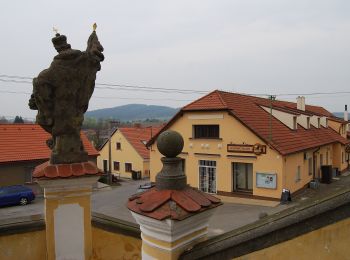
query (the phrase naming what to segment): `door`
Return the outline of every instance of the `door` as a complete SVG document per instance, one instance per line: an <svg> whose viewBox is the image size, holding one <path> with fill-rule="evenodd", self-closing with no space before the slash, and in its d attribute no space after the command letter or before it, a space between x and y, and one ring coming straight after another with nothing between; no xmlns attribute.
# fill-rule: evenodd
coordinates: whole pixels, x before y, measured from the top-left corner
<svg viewBox="0 0 350 260"><path fill-rule="evenodd" d="M103 169L104 173L107 173L108 171L108 161L107 160L103 160Z"/></svg>
<svg viewBox="0 0 350 260"><path fill-rule="evenodd" d="M237 191L246 192L252 193L253 189L253 164L251 163L233 163L232 169L233 169L232 179L233 181L233 191Z"/></svg>
<svg viewBox="0 0 350 260"><path fill-rule="evenodd" d="M216 161L203 160L199 160L199 189L204 192L211 193L216 193Z"/></svg>

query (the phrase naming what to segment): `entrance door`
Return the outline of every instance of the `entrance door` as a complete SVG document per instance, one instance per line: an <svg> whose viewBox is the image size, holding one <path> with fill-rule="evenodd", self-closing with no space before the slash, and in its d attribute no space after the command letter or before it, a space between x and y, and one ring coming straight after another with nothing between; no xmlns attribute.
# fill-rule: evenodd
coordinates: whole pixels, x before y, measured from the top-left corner
<svg viewBox="0 0 350 260"><path fill-rule="evenodd" d="M251 163L231 163L234 165L232 166L233 172L233 191L250 192L250 194L253 190L253 164Z"/></svg>
<svg viewBox="0 0 350 260"><path fill-rule="evenodd" d="M104 173L107 173L108 171L108 161L107 160L103 160L103 169Z"/></svg>
<svg viewBox="0 0 350 260"><path fill-rule="evenodd" d="M216 193L216 161L200 160L199 161L199 189L204 192L212 193Z"/></svg>

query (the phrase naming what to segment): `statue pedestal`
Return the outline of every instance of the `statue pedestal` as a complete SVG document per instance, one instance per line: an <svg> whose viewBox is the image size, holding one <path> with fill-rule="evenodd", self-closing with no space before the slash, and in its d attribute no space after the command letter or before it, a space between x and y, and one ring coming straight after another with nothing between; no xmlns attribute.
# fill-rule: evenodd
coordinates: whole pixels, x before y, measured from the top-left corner
<svg viewBox="0 0 350 260"><path fill-rule="evenodd" d="M33 175L36 178L39 185L44 188L45 208L46 237L47 249L47 259L91 259L92 253L91 214L91 196L93 183L96 183L101 174L95 164L91 162L52 165L48 162L35 168Z"/></svg>

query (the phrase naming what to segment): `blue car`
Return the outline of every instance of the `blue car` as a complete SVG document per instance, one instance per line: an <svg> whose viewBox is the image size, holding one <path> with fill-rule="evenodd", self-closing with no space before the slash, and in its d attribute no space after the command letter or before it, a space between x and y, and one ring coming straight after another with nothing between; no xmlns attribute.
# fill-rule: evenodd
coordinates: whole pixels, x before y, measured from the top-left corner
<svg viewBox="0 0 350 260"><path fill-rule="evenodd" d="M21 205L25 205L29 203L35 199L35 195L31 189L25 186L21 185L16 185L12 186L0 187L0 206L15 205L19 204Z"/></svg>

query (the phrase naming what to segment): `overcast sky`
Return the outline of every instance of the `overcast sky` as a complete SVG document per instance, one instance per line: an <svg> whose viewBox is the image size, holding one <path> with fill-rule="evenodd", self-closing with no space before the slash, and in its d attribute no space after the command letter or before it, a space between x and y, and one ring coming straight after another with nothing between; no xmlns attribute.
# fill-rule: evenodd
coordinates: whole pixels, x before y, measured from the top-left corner
<svg viewBox="0 0 350 260"><path fill-rule="evenodd" d="M111 1L33 1L2 1L0 12L1 31L0 66L0 75L10 75L36 77L39 72L48 67L56 53L50 40L54 35L52 27L57 27L60 33L66 35L72 48L84 50L94 22L98 24L97 33L101 42L105 49L105 60L102 64L102 69L97 76L97 82L157 88L170 88L209 91L216 89L252 94L257 93L275 94L350 91L350 51L350 1L266 0L208 0ZM180 107L201 96L198 92L189 94L97 89L90 102L89 110L133 103L154 104ZM0 82L0 115L34 117L36 112L28 109L29 94L4 93L3 91L22 92L30 93L32 89L32 84ZM331 111L343 111L345 103L350 105L350 94L306 96L306 104L321 105ZM277 96L278 99L295 100L295 96Z"/></svg>

